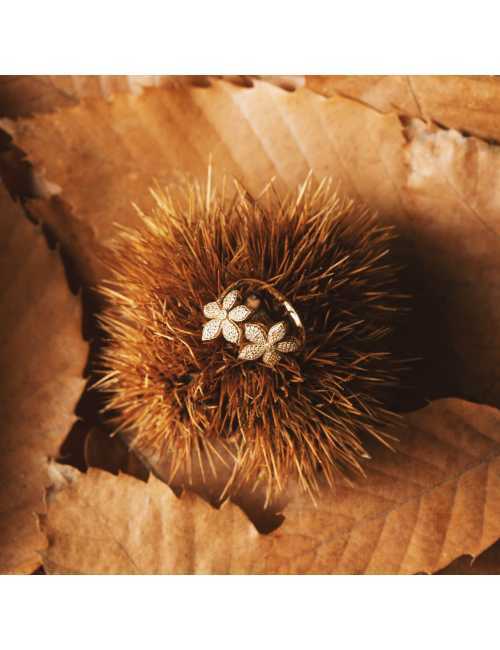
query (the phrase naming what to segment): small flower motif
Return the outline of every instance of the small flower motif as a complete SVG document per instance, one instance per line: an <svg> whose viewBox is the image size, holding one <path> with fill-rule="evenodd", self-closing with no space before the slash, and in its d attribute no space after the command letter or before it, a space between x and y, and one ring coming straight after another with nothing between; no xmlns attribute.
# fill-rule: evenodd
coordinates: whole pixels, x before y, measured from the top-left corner
<svg viewBox="0 0 500 650"><path fill-rule="evenodd" d="M203 326L202 339L204 341L212 340L218 337L221 332L224 338L229 342L239 344L241 340L242 334L241 327L237 324L245 320L251 314L251 310L244 305L235 306L241 296L238 290L232 290L222 299L222 304L218 301L206 304L203 309L205 316L211 320Z"/></svg>
<svg viewBox="0 0 500 650"><path fill-rule="evenodd" d="M259 324L250 323L245 325L245 337L252 342L241 349L239 358L245 360L255 360L262 357L265 364L272 367L281 359L282 353L286 353L296 351L299 347L299 341L294 338L283 340L287 330L284 320L273 325L267 332L265 327Z"/></svg>

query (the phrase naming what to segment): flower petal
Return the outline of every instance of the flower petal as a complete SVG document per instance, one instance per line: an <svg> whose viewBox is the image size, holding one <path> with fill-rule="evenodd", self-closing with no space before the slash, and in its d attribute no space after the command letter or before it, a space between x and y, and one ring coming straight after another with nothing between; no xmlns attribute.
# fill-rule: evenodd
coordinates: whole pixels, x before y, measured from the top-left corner
<svg viewBox="0 0 500 650"><path fill-rule="evenodd" d="M221 311L221 309L218 303L216 302L211 302L203 306L203 312L206 318L212 319L216 318L220 315Z"/></svg>
<svg viewBox="0 0 500 650"><path fill-rule="evenodd" d="M295 351L299 349L300 345L299 341L295 338L292 338L285 340L279 342L275 344L275 348L280 351L286 353Z"/></svg>
<svg viewBox="0 0 500 650"><path fill-rule="evenodd" d="M223 302L223 307L226 311L232 309L238 300L240 296L240 292L237 290L232 290L224 297Z"/></svg>
<svg viewBox="0 0 500 650"><path fill-rule="evenodd" d="M280 353L275 350L267 350L264 354L263 356L263 360L265 364L272 367L273 366L279 361L281 357Z"/></svg>
<svg viewBox="0 0 500 650"><path fill-rule="evenodd" d="M239 358L245 360L255 360L261 357L265 353L267 348L261 344L257 343L255 344L250 344L243 347L239 354Z"/></svg>
<svg viewBox="0 0 500 650"><path fill-rule="evenodd" d="M256 323L249 323L245 325L245 335L248 340L254 343L263 344L267 343L267 332L264 326L260 324Z"/></svg>
<svg viewBox="0 0 500 650"><path fill-rule="evenodd" d="M274 345L276 343L282 339L285 335L287 331L287 327L285 321L280 321L272 326L269 330L268 335L268 342Z"/></svg>
<svg viewBox="0 0 500 650"><path fill-rule="evenodd" d="M227 319L222 321L222 332L223 336L227 341L232 343L239 344L242 336L242 332L240 327L234 323Z"/></svg>
<svg viewBox="0 0 500 650"><path fill-rule="evenodd" d="M235 307L230 311L228 316L230 320L237 322L241 322L245 320L253 311L244 305L240 305Z"/></svg>
<svg viewBox="0 0 500 650"><path fill-rule="evenodd" d="M220 333L222 325L222 321L218 319L213 319L204 325L202 333L202 341L212 340L218 337Z"/></svg>

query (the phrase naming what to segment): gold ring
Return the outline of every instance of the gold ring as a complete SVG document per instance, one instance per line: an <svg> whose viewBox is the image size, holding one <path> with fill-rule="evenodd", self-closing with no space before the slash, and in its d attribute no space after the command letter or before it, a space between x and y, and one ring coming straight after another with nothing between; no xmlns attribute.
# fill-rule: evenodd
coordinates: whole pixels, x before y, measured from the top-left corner
<svg viewBox="0 0 500 650"><path fill-rule="evenodd" d="M208 321L202 329L202 341L212 341L221 335L225 340L239 347L239 359L246 361L254 361L260 359L271 368L281 359L282 355L298 351L305 344L305 330L300 316L289 300L274 287L268 283L258 279L241 279L226 288L218 299L203 306L203 312Z"/></svg>

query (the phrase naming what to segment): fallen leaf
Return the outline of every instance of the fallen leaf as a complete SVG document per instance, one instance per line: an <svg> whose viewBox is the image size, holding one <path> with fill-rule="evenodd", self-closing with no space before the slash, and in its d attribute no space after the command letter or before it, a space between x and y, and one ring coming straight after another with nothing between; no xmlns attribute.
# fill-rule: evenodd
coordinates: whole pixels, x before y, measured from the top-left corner
<svg viewBox="0 0 500 650"><path fill-rule="evenodd" d="M439 76L426 75L404 76L397 75L385 76L307 76L305 86L328 97L337 94L357 100L382 112L395 112L401 115L427 120L484 138L500 141L500 79L495 76L459 76L455 75Z"/></svg>
<svg viewBox="0 0 500 650"><path fill-rule="evenodd" d="M204 87L209 86L214 78L225 79L239 86L252 87L254 78L258 78L290 91L304 84L304 77L290 76L249 76L245 75L219 76L147 75L51 75L8 75L0 77L0 117L18 117L50 112L76 105L84 98L99 98L108 99L118 93L140 94L147 87L156 87L190 85Z"/></svg>
<svg viewBox="0 0 500 650"><path fill-rule="evenodd" d="M87 287L95 285L98 279L106 276L106 246L99 240L91 223L76 216L67 217L71 212L58 195L46 200L26 200L26 208L33 220L44 225L56 238L60 245L62 250L70 260L78 282Z"/></svg>
<svg viewBox="0 0 500 650"><path fill-rule="evenodd" d="M115 474L124 473L132 475L145 481L148 477L147 467L151 467L156 477L168 484L177 495L185 489L199 495L206 501L217 507L221 504L221 496L234 468L234 461L221 445L216 446L218 455L210 461L216 475L206 468L201 468L199 458L195 455L190 460L189 472L186 467L177 469L173 477L170 472L171 468L168 455L162 455L155 457L141 458L140 454L130 449L125 442L126 438L118 435L112 437L104 428L91 427L86 436L84 448L85 467L104 469ZM282 521L281 511L290 498L283 493L273 498L271 502L267 502L265 486L260 486L256 488L252 485L243 484L230 492L231 502L238 505L255 526L260 533L266 533L278 527Z"/></svg>
<svg viewBox="0 0 500 650"><path fill-rule="evenodd" d="M45 489L50 483L47 472L48 459L55 456L74 419L74 407L84 387L83 371L89 346L81 338L81 307L79 298L70 293L58 252L49 250L41 232L26 219L19 205L14 204L0 181L0 421L2 425L0 437L0 573L30 573L41 563L40 552L47 544L46 535L40 530L37 515L45 511Z"/></svg>
<svg viewBox="0 0 500 650"><path fill-rule="evenodd" d="M139 96L122 94L109 101L91 101L48 115L2 123L33 164L46 198L30 203L33 215L50 225L77 265L80 277L91 284L106 274L100 251L115 236L115 224L138 224L132 201L147 211L151 204L148 189L157 179L161 185L176 181L181 172L204 178L210 155L218 176L234 176L256 195L274 175L279 190L294 188L312 168L317 177L332 176L340 185L340 192L363 201L386 222L397 225L400 238L400 254L406 266L405 287L415 295L413 316L401 347L406 352L423 358L414 381L421 398L456 396L500 406L500 276L500 156L498 147L417 121L407 129L394 114L382 114L358 102L339 97L327 99L306 89L288 92L269 84L256 82L252 89L221 82L213 82L210 88L153 88Z"/></svg>
<svg viewBox="0 0 500 650"><path fill-rule="evenodd" d="M271 177L275 176L278 189L287 189L299 183L312 167L318 176L335 173L348 194L360 194L375 207L389 214L400 209L400 198L394 195L392 183L400 184L404 170L402 147L404 140L400 123L394 116L384 117L349 102L328 102L310 92L289 93L262 82L249 89L218 82L209 88L151 89L139 96L117 95L112 102L92 101L60 112L12 122L5 120L1 123L13 136L15 144L25 151L40 177L50 184L45 190L64 199L76 218L94 228L96 240L105 242L115 235L115 223L137 223L137 216L131 205L133 200L145 208L152 205L148 192L155 179L161 183L175 182L182 171L205 179L210 155L215 169L239 180L253 193L258 194ZM366 131L370 131L370 141L366 142Z"/></svg>
<svg viewBox="0 0 500 650"><path fill-rule="evenodd" d="M401 432L398 454L379 448L367 467L368 477L351 487L339 485L336 493L324 492L316 507L304 497L294 499L284 511L285 522L269 535L260 535L236 505L226 501L218 512L196 495L185 493L180 498L152 475L147 484L124 474L116 476L91 468L85 475L73 470L70 480L61 479L57 488L50 491L45 526L51 543L44 555L44 566L48 573L373 573L409 573L438 571L464 552L476 556L500 537L500 411L456 400L441 400L408 416Z"/></svg>
<svg viewBox="0 0 500 650"><path fill-rule="evenodd" d="M63 108L77 105L82 98L102 98L106 99L117 93L128 93L139 94L144 87L154 85L180 84L186 81L187 77L163 76L87 75L9 75L0 77L0 115L10 117L18 117L50 112ZM192 78L193 83L203 78Z"/></svg>
<svg viewBox="0 0 500 650"><path fill-rule="evenodd" d="M115 223L136 224L138 219L130 204L134 201L147 211L149 204L148 188L156 178L162 184L176 181L180 172L204 178L210 155L219 179L223 172L238 179L256 195L273 175L280 191L295 187L312 167L317 178L329 175L339 182L341 192L363 201L381 213L381 220L397 225L407 266L406 280L416 299L405 352L415 346L424 358L421 397L456 395L500 406L499 208L499 149L494 145L416 120L402 120L393 112L385 114L359 102L336 96L328 99L306 89L290 93L257 81L252 89L214 81L210 87L153 88L137 96L122 93L110 100L92 99L44 116L2 123L34 166L41 199L30 204L34 215L50 226L78 266L82 278L89 284L106 274L100 251L115 235ZM358 490L312 513L306 503L296 498L287 508L285 525L258 540L259 545L274 543L273 549L258 546L259 559L242 557L259 571L304 571L403 572L434 571L464 553L476 554L497 539L498 504L494 492L482 501L477 476L486 466L490 484L499 492L492 459L469 467L461 454L457 459L451 449L455 438L447 438L445 459L441 447L420 434L408 456L387 455L379 477L371 475L370 490ZM424 425L437 436L449 435L441 411L430 408ZM477 499L488 508L486 532L479 532ZM395 484L407 499L401 503L393 492ZM400 472L397 482L386 477L392 470ZM485 443L480 433L468 445ZM438 517L450 517L450 527L445 527ZM464 420L477 407L468 404ZM123 477L109 477L121 485ZM410 526L410 542L403 536ZM456 490L456 501L446 490ZM54 504L65 493L54 494ZM422 453L429 466L422 467ZM383 510L388 501L393 509Z"/></svg>

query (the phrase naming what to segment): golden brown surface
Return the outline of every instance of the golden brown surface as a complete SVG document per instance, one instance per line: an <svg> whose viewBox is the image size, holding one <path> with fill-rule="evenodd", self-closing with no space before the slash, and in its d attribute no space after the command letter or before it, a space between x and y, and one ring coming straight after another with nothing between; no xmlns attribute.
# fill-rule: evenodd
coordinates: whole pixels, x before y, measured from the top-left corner
<svg viewBox="0 0 500 650"><path fill-rule="evenodd" d="M84 387L83 371L89 349L81 336L81 308L79 298L70 293L58 251L48 251L46 242L39 229L26 220L19 206L13 203L4 186L0 185L0 355L0 573L24 573L33 571L40 563L40 551L46 546L46 539L40 531L37 515L45 512L45 489L50 483L47 472L48 459L55 456L75 417L73 411Z"/></svg>
<svg viewBox="0 0 500 650"><path fill-rule="evenodd" d="M72 474L70 481L50 496L47 528L51 543L45 555L45 568L51 572L126 573L410 573L438 571L464 552L476 556L500 536L500 415L495 409L444 399L406 417L397 453L378 450L367 469L367 480L358 480L353 487L339 485L336 494L326 489L315 507L307 496L295 496L284 510L283 524L269 535L260 535L239 508L227 502L217 511L200 498L186 493L179 499L154 476L146 483L124 474L116 476L92 469L86 475Z"/></svg>
<svg viewBox="0 0 500 650"><path fill-rule="evenodd" d="M499 81L492 77L334 77L306 79L307 88L290 92L270 83L240 78L236 82L191 80L140 90L151 81L97 78L29 79L0 82L0 114L11 119L0 124L33 165L35 179L28 210L54 231L84 287L107 274L101 251L115 237L115 223L136 224L132 202L149 209L148 188L156 178L161 184L177 180L179 171L203 180L210 156L217 178L234 175L256 195L273 175L281 189L294 188L312 167L316 177L332 176L342 194L362 200L399 231L407 288L415 296L412 322L401 343L402 349L423 357L412 380L412 408L437 397L459 397L479 404L443 399L408 415L400 452L375 455L365 486L339 487L338 498L324 497L317 510L292 493L285 500L284 523L268 535L260 535L244 513L230 502L218 512L190 493L177 500L163 483L151 477L148 483L95 470L65 485L58 470L47 479L46 462L56 454L74 419L74 406L83 387L81 373L87 349L80 336L79 300L69 292L59 260L19 210L2 196L17 234L4 241L17 243L12 257L4 256L7 297L4 304L7 344L0 354L9 375L7 407L1 461L1 553L4 570L31 572L47 542L34 513L44 512L44 488L55 481L47 519L42 520L54 540L45 557L48 572L226 571L341 572L500 572L498 561L498 411L482 405L500 406L500 162L498 146ZM85 456L89 464L121 465L144 477L125 451L102 453L104 435L96 446L88 436ZM25 187L12 173L13 155L9 148L3 159L10 187ZM256 522L260 516L240 494L237 499ZM471 566L464 554L475 555L484 551ZM156 553L150 545L162 537Z"/></svg>

